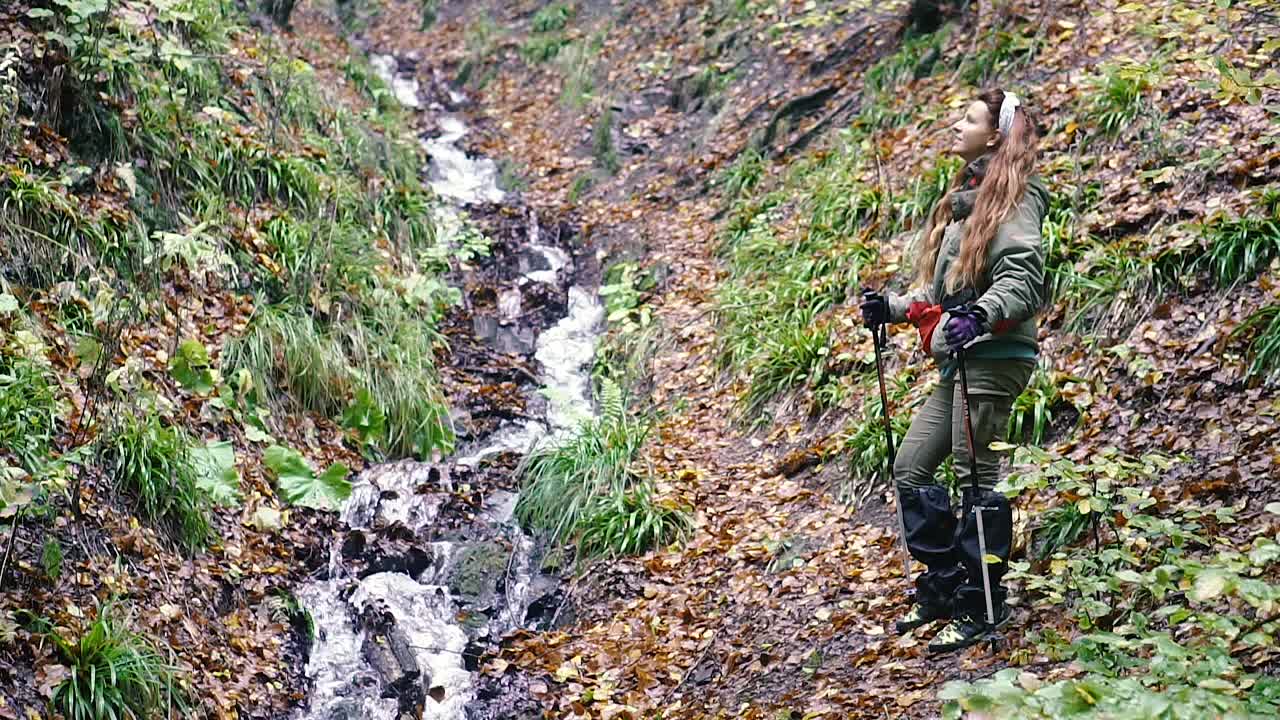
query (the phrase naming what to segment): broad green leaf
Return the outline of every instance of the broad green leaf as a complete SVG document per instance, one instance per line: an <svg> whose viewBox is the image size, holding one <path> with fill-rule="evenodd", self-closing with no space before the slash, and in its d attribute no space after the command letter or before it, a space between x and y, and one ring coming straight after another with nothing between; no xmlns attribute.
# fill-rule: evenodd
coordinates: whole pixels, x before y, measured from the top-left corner
<svg viewBox="0 0 1280 720"><path fill-rule="evenodd" d="M196 340L188 339L180 344L171 364L171 372L174 377L182 386L199 394L206 394L213 391L215 384L215 379L210 368L210 360L206 348Z"/></svg>
<svg viewBox="0 0 1280 720"><path fill-rule="evenodd" d="M317 476L310 464L296 450L278 445L273 445L264 452L264 463L276 476L277 486L285 500L291 504L320 509L337 510L350 495L351 485L346 479L349 469L341 463L336 463Z"/></svg>
<svg viewBox="0 0 1280 720"><path fill-rule="evenodd" d="M236 468L236 455L232 445L228 440L219 442L209 442L202 446L196 446L191 449L191 455L196 474L196 483L216 505L233 506L240 503L240 476Z"/></svg>
<svg viewBox="0 0 1280 720"><path fill-rule="evenodd" d="M344 412L342 418L342 423L345 428L354 430L362 441L366 441L373 437L380 437L385 429L385 415L380 407L374 402L371 394L366 389L361 389L356 394L351 403Z"/></svg>
<svg viewBox="0 0 1280 720"><path fill-rule="evenodd" d="M19 306L16 297L7 293L0 293L0 315L7 315L17 312Z"/></svg>

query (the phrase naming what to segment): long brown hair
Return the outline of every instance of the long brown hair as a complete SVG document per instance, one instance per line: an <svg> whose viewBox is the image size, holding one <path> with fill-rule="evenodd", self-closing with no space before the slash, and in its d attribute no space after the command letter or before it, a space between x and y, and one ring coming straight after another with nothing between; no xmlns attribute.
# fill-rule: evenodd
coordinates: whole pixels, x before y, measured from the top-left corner
<svg viewBox="0 0 1280 720"><path fill-rule="evenodd" d="M1015 111L1010 131L1007 135L1001 134L978 190L974 207L967 221L957 261L950 267L945 284L947 293L953 293L962 287L976 286L983 270L989 245L997 230L1023 197L1036 160L1039 135L1034 120L1023 106L1019 105ZM952 219L952 194L963 187L967 173L962 170L956 175L946 193L933 208L924 235L924 241L916 260L916 282L927 286L932 280L945 228ZM997 124L1005 94L1001 89L984 91L978 97L987 107L993 126Z"/></svg>

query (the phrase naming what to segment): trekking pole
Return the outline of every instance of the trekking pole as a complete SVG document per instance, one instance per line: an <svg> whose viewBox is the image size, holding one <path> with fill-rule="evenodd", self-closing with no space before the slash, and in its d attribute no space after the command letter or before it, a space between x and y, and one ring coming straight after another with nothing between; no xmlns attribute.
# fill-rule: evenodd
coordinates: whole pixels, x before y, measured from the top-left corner
<svg viewBox="0 0 1280 720"><path fill-rule="evenodd" d="M882 345L887 347L887 324L881 324L872 329L879 387L882 404L882 414L884 422L888 454L887 463L887 475L894 491L904 578L910 580L911 569L909 551L907 545L902 505L902 498L893 474L893 469L896 457L892 427L889 410L882 352Z"/></svg>
<svg viewBox="0 0 1280 720"><path fill-rule="evenodd" d="M983 512L986 508L979 503L979 488L975 441L970 412L970 400L965 359L965 349L956 351L961 382L963 405L962 409L970 458L971 487L973 495L973 510L976 514L980 556L980 563L988 625L995 626L995 619L990 580L987 564L987 552Z"/></svg>

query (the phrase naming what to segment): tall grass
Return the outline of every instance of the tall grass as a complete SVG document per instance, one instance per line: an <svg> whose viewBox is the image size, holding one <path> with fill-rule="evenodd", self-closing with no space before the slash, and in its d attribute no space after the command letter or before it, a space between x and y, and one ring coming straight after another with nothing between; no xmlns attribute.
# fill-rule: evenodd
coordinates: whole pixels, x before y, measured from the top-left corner
<svg viewBox="0 0 1280 720"><path fill-rule="evenodd" d="M280 407L281 399L292 398L300 408L324 414L333 414L340 410L353 389L355 373L341 344L324 332L310 315L288 306L269 306L258 309L244 334L229 341L223 356L223 365L228 372L241 369L249 370L260 399Z"/></svg>
<svg viewBox="0 0 1280 720"><path fill-rule="evenodd" d="M258 311L245 335L230 342L224 355L225 371L249 370L260 399L279 404L276 398L292 397L300 409L334 416L358 401L382 418L380 431L372 439L376 448L393 457L428 456L434 449L449 451L453 441L452 427L434 363L436 350L442 340L430 319L397 303L386 303L367 309L366 313L325 328L310 315L285 306L269 306Z"/></svg>

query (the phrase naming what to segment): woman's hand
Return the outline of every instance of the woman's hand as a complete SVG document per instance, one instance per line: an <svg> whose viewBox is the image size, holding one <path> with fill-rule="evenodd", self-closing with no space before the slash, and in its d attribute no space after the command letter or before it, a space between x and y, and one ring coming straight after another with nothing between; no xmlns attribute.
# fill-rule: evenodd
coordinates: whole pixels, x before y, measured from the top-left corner
<svg viewBox="0 0 1280 720"><path fill-rule="evenodd" d="M888 300L884 295L871 290L863 290L862 295L863 299L860 305L862 313L864 324L872 329L889 323L889 307Z"/></svg>
<svg viewBox="0 0 1280 720"><path fill-rule="evenodd" d="M949 319L944 329L945 337L948 346L952 352L958 352L976 338L988 332L988 325L985 312L979 307L975 305L951 310Z"/></svg>

